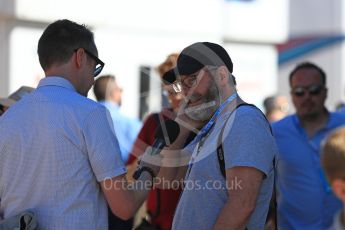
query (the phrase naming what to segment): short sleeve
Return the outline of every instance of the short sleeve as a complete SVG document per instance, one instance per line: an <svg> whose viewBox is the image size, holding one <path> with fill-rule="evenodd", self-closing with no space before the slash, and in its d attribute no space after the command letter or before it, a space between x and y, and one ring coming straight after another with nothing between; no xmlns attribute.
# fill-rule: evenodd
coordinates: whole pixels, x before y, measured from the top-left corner
<svg viewBox="0 0 345 230"><path fill-rule="evenodd" d="M96 177L98 182L126 173L126 169L124 163L122 159L118 141L115 135L115 133L112 120L110 115L104 106L99 106L90 113L87 117L84 122L83 128L83 132L85 140L86 147L92 169Z"/></svg>
<svg viewBox="0 0 345 230"><path fill-rule="evenodd" d="M266 177L273 168L273 160L277 152L277 149L273 135L271 133L269 123L258 109L249 107L250 108L239 108L232 118L227 121L223 136L223 146L225 154L225 165L226 169L242 166L243 167L252 167L257 169L264 173Z"/></svg>

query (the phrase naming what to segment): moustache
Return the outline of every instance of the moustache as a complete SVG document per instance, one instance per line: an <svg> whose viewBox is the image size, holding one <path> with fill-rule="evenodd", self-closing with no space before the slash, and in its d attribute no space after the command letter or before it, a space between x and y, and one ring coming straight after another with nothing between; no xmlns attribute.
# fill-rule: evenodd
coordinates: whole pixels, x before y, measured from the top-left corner
<svg viewBox="0 0 345 230"><path fill-rule="evenodd" d="M305 107L303 106L314 106L315 104L313 101L309 100L303 102L302 101L301 106Z"/></svg>

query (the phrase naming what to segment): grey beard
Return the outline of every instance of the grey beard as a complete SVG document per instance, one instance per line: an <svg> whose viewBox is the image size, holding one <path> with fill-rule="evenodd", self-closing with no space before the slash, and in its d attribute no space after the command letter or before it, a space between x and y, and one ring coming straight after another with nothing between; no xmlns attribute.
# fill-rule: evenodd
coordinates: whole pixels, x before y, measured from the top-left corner
<svg viewBox="0 0 345 230"><path fill-rule="evenodd" d="M215 101L211 101L211 102L206 103L189 108L186 109L185 112L187 116L193 120L201 121L205 121L211 118L211 117L216 110L217 108L217 104Z"/></svg>
<svg viewBox="0 0 345 230"><path fill-rule="evenodd" d="M207 92L204 97L206 102L199 105L188 108L186 108L185 112L188 117L194 120L199 121L205 121L211 118L218 106L217 101L218 101L220 97L219 95L219 91L214 81Z"/></svg>

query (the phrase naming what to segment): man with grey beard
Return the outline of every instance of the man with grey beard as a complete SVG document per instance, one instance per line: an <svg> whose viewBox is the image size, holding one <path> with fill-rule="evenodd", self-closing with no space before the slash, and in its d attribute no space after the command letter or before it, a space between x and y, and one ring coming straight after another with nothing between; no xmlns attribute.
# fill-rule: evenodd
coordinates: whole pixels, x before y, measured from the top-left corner
<svg viewBox="0 0 345 230"><path fill-rule="evenodd" d="M272 193L274 176L274 157L277 151L273 136L270 131L270 126L261 111L255 107L244 102L237 93L235 79L233 75L233 64L226 50L220 45L207 42L198 42L185 48L178 58L176 67L168 72L164 77L166 82L172 83L176 92L182 92L185 98L178 116L176 120L180 127L180 132L175 142L162 150L162 166L157 177L172 182L179 181L184 178L184 189L174 217L173 229L263 229ZM195 138L186 148L182 147L191 129L198 133Z"/></svg>

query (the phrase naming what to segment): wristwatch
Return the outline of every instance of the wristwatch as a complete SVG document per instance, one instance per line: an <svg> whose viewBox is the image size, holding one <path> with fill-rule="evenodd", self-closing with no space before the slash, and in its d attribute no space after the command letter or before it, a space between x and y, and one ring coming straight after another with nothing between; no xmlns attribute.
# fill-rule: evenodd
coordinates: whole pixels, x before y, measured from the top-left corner
<svg viewBox="0 0 345 230"><path fill-rule="evenodd" d="M152 178L152 180L153 180L155 176L153 170L151 168L144 166L139 166L135 172L134 171L133 178L136 180L138 180L142 173L144 171L148 172Z"/></svg>

